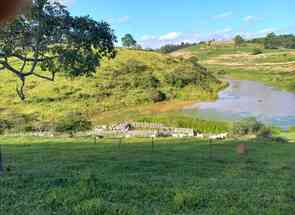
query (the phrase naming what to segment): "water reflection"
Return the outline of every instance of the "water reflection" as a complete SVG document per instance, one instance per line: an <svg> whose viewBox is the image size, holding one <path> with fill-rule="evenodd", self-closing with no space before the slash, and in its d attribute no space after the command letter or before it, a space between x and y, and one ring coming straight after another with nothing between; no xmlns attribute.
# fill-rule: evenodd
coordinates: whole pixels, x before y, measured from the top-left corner
<svg viewBox="0 0 295 215"><path fill-rule="evenodd" d="M184 110L186 111L204 118L225 120L234 120L245 117L255 116L259 120L263 122L284 128L288 128L290 126L295 126L295 94L279 90L254 81L234 80L230 80L230 87L220 93L217 101L196 104Z"/></svg>

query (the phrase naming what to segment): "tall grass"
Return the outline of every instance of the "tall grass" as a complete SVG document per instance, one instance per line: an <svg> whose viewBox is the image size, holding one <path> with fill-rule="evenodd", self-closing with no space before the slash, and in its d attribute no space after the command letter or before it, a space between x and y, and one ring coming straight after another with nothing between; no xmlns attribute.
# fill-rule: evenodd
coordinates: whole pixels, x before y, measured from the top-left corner
<svg viewBox="0 0 295 215"><path fill-rule="evenodd" d="M138 118L138 121L143 122L158 123L163 124L167 126L181 128L191 128L197 131L204 133L211 133L226 132L230 130L232 124L225 122L209 121L191 117L181 113L177 112L170 112L172 113L167 113L151 115L145 116Z"/></svg>
<svg viewBox="0 0 295 215"><path fill-rule="evenodd" d="M103 121L111 114L115 115L122 110L129 110L135 107L141 107L142 110L149 105L165 99L170 101L175 100L208 100L216 98L217 92L225 85L208 73L203 67L188 61L153 52L131 50L119 49L117 59L109 60L105 59L97 70L95 77L80 77L73 79L65 76L61 73L58 74L55 82L50 82L33 78L28 81L26 87L27 101L23 102L18 99L15 92L15 87L17 84L17 80L10 72L2 72L0 76L0 88L1 92L0 109L0 114L20 113L29 115L34 113L38 116L39 120L48 121L55 121L62 117L69 112L80 112L92 120L99 119Z"/></svg>

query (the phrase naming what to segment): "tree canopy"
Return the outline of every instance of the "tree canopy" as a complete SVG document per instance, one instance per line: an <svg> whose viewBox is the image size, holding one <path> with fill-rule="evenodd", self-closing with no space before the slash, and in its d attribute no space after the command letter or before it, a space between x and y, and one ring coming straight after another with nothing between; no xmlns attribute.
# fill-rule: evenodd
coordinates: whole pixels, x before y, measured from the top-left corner
<svg viewBox="0 0 295 215"><path fill-rule="evenodd" d="M50 0L34 0L31 9L22 14L14 21L8 25L1 27L0 32L0 71L8 71L13 73L20 80L21 85L17 87L17 94L23 101L26 97L24 92L25 82L29 76L34 76L43 79L54 81L57 72L63 72L70 76L91 75L96 72L96 69L103 57L107 57L111 58L115 57L115 49L114 44L116 38L109 24L105 22L98 22L87 16L83 17L72 17L67 10L65 6L57 2L52 3Z"/></svg>
<svg viewBox="0 0 295 215"><path fill-rule="evenodd" d="M287 48L294 49L295 47L295 36L293 35L277 35L274 33L269 33L264 40L264 45L266 49Z"/></svg>
<svg viewBox="0 0 295 215"><path fill-rule="evenodd" d="M137 42L133 37L131 34L126 34L122 39L122 44L124 47L131 48L135 48L137 44Z"/></svg>
<svg viewBox="0 0 295 215"><path fill-rule="evenodd" d="M241 47L241 45L246 41L241 37L243 36L238 35L234 38L235 46L237 47Z"/></svg>
<svg viewBox="0 0 295 215"><path fill-rule="evenodd" d="M191 43L185 43L183 42L179 44L168 44L161 47L160 46L159 52L167 54L167 53L171 53L178 50L189 47L197 44Z"/></svg>
<svg viewBox="0 0 295 215"><path fill-rule="evenodd" d="M265 49L273 49L282 48L295 49L295 36L291 34L281 35L277 35L274 33L269 33L266 37L258 38L253 39L248 42L263 44Z"/></svg>

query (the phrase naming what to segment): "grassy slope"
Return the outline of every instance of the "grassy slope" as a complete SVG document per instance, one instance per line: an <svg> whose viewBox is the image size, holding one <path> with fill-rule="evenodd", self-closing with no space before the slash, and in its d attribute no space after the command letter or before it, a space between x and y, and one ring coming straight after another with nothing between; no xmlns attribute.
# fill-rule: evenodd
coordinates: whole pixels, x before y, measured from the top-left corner
<svg viewBox="0 0 295 215"><path fill-rule="evenodd" d="M173 110L187 104L193 100L207 100L215 98L218 90L224 85L209 77L201 77L201 83L208 83L207 90L201 87L189 85L181 89L176 88L164 83L165 81L163 77L165 74L172 73L176 70L185 71L189 74L192 68L192 64L179 59L152 52L125 50L119 50L117 58L111 61L104 61L97 72L96 77L92 78L83 77L72 80L61 75L58 76L57 80L53 83L32 78L27 84L26 91L28 95L28 100L24 103L19 101L15 94L16 78L9 73L2 73L0 77L0 82L1 98L0 102L1 112L39 113L42 119L47 120L54 120L65 114L65 112L74 111L83 112L96 123L101 123L121 120L127 118L133 118L138 115L152 113L158 110L160 112ZM144 77L149 78L150 73L162 82L157 89L166 93L168 100L174 102L166 102L157 104L153 104L149 98L151 90L148 86L144 88L141 86L137 88L130 85ZM126 63L131 60L139 62L146 67L145 71L129 72ZM115 85L110 89L106 89L111 85ZM148 82L143 79L144 83Z"/></svg>
<svg viewBox="0 0 295 215"><path fill-rule="evenodd" d="M234 43L227 43L217 42L210 48L206 45L200 45L181 50L172 55L181 55L188 56L193 55L198 56L202 65L204 65L210 69L210 71L214 72L222 77L224 75L228 75L235 78L256 80L290 91L295 92L295 51L293 50L282 49L276 50L265 50L261 45L255 44L246 44L240 48L234 48ZM255 48L259 48L264 52L260 55L253 55L252 53Z"/></svg>
<svg viewBox="0 0 295 215"><path fill-rule="evenodd" d="M118 143L101 142L95 145L91 139L74 140L70 139L32 139L2 138L1 142L4 155L4 161L10 172L5 176L0 178L0 214L10 215L23 214L64 214L88 214L205 214L209 215L224 214L258 214L262 215L279 214L295 214L294 200L295 196L294 166L295 160L293 155L295 144L277 144L246 141L251 151L247 155L240 157L235 154L235 148L237 144L243 142L230 141L210 146L205 141L189 140L157 140L153 153L150 141L146 140L130 140L119 147ZM213 152L210 157L210 147Z"/></svg>

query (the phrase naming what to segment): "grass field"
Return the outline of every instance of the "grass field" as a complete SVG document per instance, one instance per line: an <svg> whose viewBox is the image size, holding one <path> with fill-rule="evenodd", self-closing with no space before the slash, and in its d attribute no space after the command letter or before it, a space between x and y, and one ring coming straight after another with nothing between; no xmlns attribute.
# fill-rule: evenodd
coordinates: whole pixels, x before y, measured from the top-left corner
<svg viewBox="0 0 295 215"><path fill-rule="evenodd" d="M287 215L295 214L295 169L294 144L283 144L254 140L245 142L250 149L248 154L243 156L236 155L235 148L241 141L229 141L215 143L211 145L207 142L193 139L182 140L168 139L157 139L153 149L150 139L137 139L125 141L121 144L116 140L101 140L95 144L93 139L50 139L28 138L6 138L2 137L1 144L5 166L8 171L0 180L0 214L10 215L45 214L83 214L87 215L98 214L196 214L217 215L232 214Z"/></svg>
<svg viewBox="0 0 295 215"><path fill-rule="evenodd" d="M264 49L262 45L258 44L248 43L237 49L232 42L216 42L210 48L206 45L196 45L171 54L175 56L195 56L199 58L201 64L207 67L212 72L221 78L225 76L236 79L255 80L260 81L265 83L288 91L295 92L295 51L291 49ZM261 50L263 54L254 55L253 52L257 48Z"/></svg>

